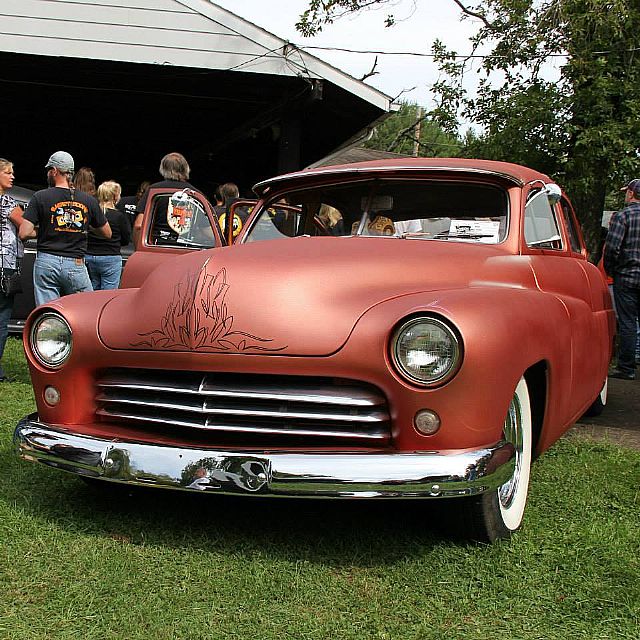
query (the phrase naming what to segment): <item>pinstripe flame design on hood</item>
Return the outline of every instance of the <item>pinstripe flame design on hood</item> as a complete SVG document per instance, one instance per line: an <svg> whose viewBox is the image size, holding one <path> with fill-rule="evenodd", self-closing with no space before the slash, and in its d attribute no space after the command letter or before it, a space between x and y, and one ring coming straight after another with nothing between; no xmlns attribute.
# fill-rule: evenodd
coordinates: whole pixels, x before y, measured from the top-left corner
<svg viewBox="0 0 640 640"><path fill-rule="evenodd" d="M271 346L273 340L248 333L234 328L234 317L230 314L225 300L229 287L227 282L226 269L221 268L216 273L209 257L198 273L188 273L174 287L174 293L158 328L138 334L139 340L130 342L132 347L159 349L178 349L239 352L248 351L282 351L286 346Z"/></svg>
<svg viewBox="0 0 640 640"><path fill-rule="evenodd" d="M179 351L300 356L322 356L334 353L344 345L358 320L372 307L401 296L423 292L425 307L443 301L443 290L474 286L535 286L527 259L511 255L501 246L368 237L322 238L301 237L291 239L273 240L217 249L171 258L154 270L139 289L126 290L106 304L99 321L100 339L111 349ZM381 332L388 332L398 318L389 318L389 326L381 327Z"/></svg>

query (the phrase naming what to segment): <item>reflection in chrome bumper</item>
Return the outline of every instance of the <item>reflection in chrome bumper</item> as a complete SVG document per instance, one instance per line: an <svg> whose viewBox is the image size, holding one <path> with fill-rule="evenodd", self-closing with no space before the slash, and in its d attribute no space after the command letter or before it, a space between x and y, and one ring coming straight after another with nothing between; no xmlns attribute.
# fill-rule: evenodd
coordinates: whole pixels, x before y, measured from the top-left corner
<svg viewBox="0 0 640 640"><path fill-rule="evenodd" d="M302 452L290 451L264 452L199 449L131 442L111 441L66 432L39 422L35 413L22 419L15 428L14 441L21 457L82 475L121 483L217 493L312 497L412 497L431 498L473 495L497 488L512 475L514 467L514 450L510 444L501 442L491 447L451 453L426 452L408 453Z"/></svg>

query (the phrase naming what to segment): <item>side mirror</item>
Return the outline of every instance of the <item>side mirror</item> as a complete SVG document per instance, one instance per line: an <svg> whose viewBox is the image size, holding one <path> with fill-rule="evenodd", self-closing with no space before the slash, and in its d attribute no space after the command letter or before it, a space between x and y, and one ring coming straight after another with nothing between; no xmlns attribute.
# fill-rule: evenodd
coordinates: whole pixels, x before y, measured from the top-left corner
<svg viewBox="0 0 640 640"><path fill-rule="evenodd" d="M558 185L554 183L550 183L545 185L545 191L549 200L553 204L559 202L562 196L562 191Z"/></svg>

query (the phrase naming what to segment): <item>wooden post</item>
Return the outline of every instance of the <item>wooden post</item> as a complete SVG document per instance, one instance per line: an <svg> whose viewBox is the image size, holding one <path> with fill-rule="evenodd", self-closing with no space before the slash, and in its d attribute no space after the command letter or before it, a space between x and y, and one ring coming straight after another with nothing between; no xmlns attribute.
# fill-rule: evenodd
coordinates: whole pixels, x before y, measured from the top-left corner
<svg viewBox="0 0 640 640"><path fill-rule="evenodd" d="M414 130L414 134L413 157L418 157L419 153L420 144L419 143L423 113L422 107L418 105L417 114L417 122Z"/></svg>

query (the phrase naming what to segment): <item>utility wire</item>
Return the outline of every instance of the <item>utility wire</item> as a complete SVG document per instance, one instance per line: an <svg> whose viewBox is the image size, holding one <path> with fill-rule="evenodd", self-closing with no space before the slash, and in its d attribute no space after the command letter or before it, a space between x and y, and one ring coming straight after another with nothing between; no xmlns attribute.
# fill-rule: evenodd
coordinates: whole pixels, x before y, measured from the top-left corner
<svg viewBox="0 0 640 640"><path fill-rule="evenodd" d="M396 56L408 56L432 58L436 57L436 54L431 54L419 52L399 51L363 50L338 47L326 47L320 46L307 45L296 47L302 50L315 50L332 51L362 54L387 55ZM491 54L470 54L466 55L456 54L451 55L447 54L446 57L469 59L476 58L480 59L491 58L505 58L508 56L499 56ZM570 54L564 53L549 53L531 57L566 57ZM607 55L615 53L620 53L620 51L608 50L596 51L592 52L593 55ZM631 52L640 51L640 47L634 47L622 50L622 52Z"/></svg>
<svg viewBox="0 0 640 640"><path fill-rule="evenodd" d="M257 55L250 59L231 67L224 69L224 71L232 71L244 66L251 64L274 53L282 48L280 44L278 46L261 54Z"/></svg>

